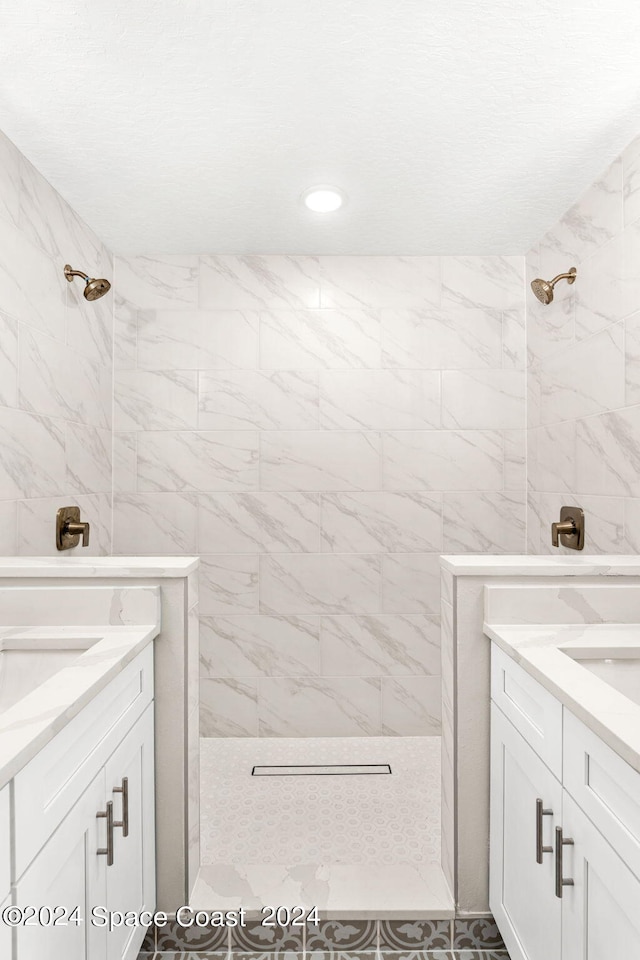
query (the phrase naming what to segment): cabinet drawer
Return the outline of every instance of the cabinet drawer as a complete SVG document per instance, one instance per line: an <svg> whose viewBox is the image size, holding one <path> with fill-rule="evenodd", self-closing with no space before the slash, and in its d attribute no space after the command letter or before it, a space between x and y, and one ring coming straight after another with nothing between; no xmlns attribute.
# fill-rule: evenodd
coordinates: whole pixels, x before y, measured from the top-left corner
<svg viewBox="0 0 640 960"><path fill-rule="evenodd" d="M636 876L640 878L640 774L624 761L592 731L565 709L563 744L563 782L566 789L617 853L625 862Z"/></svg>
<svg viewBox="0 0 640 960"><path fill-rule="evenodd" d="M9 785L7 784L0 792L0 902L10 893L11 874L10 851L10 834L11 830L9 796Z"/></svg>
<svg viewBox="0 0 640 960"><path fill-rule="evenodd" d="M149 645L59 733L14 779L16 876L20 877L28 865L86 789L114 750L153 698L153 643Z"/></svg>
<svg viewBox="0 0 640 960"><path fill-rule="evenodd" d="M546 690L493 642L491 648L491 698L557 778L562 779L562 704Z"/></svg>

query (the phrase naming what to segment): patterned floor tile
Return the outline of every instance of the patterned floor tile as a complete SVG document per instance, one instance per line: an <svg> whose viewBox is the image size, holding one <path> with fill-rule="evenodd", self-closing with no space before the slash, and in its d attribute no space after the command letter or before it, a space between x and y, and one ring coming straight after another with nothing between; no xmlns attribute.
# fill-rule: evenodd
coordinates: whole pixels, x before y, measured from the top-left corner
<svg viewBox="0 0 640 960"><path fill-rule="evenodd" d="M262 954L267 953L272 956L275 952L282 957L285 953L294 952L303 953L303 927L290 927L266 926L257 921L248 923L243 927L236 927L231 929L231 949L235 956L237 952L245 953L254 952Z"/></svg>
<svg viewBox="0 0 640 960"><path fill-rule="evenodd" d="M229 946L229 929L225 927L203 927L193 926L185 927L181 926L174 921L170 921L166 926L157 928L157 950L162 953L227 953Z"/></svg>
<svg viewBox="0 0 640 960"><path fill-rule="evenodd" d="M455 951L452 956L457 960L510 960L508 952L500 950L486 950L482 951L470 950L463 950L459 951Z"/></svg>
<svg viewBox="0 0 640 960"><path fill-rule="evenodd" d="M389 952L406 951L451 950L451 921L447 920L382 920L380 924L380 950L385 953Z"/></svg>
<svg viewBox="0 0 640 960"><path fill-rule="evenodd" d="M494 920L489 918L466 918L454 920L454 935L453 946L454 950L486 950L495 949L504 951L504 944L497 926Z"/></svg>
<svg viewBox="0 0 640 960"><path fill-rule="evenodd" d="M377 947L377 925L375 920L366 921L357 921L321 920L319 924L308 924L306 935L306 951L345 952L375 951Z"/></svg>

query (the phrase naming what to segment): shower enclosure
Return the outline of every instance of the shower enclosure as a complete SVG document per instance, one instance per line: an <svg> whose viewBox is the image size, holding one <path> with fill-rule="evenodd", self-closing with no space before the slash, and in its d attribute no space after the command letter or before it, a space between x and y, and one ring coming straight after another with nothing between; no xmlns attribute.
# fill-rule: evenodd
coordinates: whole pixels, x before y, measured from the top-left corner
<svg viewBox="0 0 640 960"><path fill-rule="evenodd" d="M116 258L116 309L114 553L200 554L200 722L202 766L201 871L193 902L205 908L314 903L331 916L451 916L452 857L441 860L440 793L440 723L451 722L451 705L442 694L439 554L521 552L525 549L524 404L524 317L521 257L245 257L212 255ZM255 766L287 768L266 776L251 776Z"/></svg>

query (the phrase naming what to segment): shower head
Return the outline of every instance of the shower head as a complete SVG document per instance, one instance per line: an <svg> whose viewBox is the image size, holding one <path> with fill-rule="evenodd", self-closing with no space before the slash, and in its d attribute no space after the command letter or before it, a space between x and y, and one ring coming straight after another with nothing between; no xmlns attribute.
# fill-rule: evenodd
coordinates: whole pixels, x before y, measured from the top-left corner
<svg viewBox="0 0 640 960"><path fill-rule="evenodd" d="M538 278L534 279L531 283L531 288L534 294L540 302L546 305L552 302L554 295L554 285L561 279L566 279L569 284L573 284L575 282L577 271L573 266L568 272L557 275L553 280L548 281Z"/></svg>
<svg viewBox="0 0 640 960"><path fill-rule="evenodd" d="M65 278L71 283L75 276L81 277L85 282L84 297L89 301L93 301L98 299L105 295L109 290L111 285L108 280L92 278L80 271L73 270L68 263L64 269Z"/></svg>

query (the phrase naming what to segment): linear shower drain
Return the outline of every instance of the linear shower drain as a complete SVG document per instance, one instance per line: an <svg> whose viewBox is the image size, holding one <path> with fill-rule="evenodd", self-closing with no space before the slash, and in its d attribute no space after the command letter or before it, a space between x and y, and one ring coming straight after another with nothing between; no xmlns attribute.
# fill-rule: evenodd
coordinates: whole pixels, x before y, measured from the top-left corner
<svg viewBox="0 0 640 960"><path fill-rule="evenodd" d="M251 776L342 776L365 775L390 775L392 772L389 764L348 764L344 765L309 765L253 766Z"/></svg>

